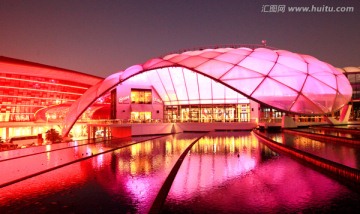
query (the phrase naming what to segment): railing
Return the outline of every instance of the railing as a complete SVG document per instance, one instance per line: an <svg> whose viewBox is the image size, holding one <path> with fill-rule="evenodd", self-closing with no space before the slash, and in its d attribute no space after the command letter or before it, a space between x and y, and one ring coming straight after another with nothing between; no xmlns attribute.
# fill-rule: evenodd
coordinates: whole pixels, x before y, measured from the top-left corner
<svg viewBox="0 0 360 214"><path fill-rule="evenodd" d="M159 119L137 120L125 119L124 119L105 119L101 120L88 120L83 122L87 122L89 124L121 124L138 123L159 123L163 121Z"/></svg>
<svg viewBox="0 0 360 214"><path fill-rule="evenodd" d="M301 116L299 117L292 117L295 122L326 122L324 118L325 117L320 116L322 117L307 116L309 117L305 116Z"/></svg>
<svg viewBox="0 0 360 214"><path fill-rule="evenodd" d="M305 116L301 116L299 117L292 117L293 119L296 123L305 122L326 122L324 118L324 117ZM266 118L261 118L260 117L259 122L274 123L280 123L282 122L282 118L278 118L272 117L273 118L268 117Z"/></svg>
<svg viewBox="0 0 360 214"><path fill-rule="evenodd" d="M86 122L89 124L127 124L146 123L214 123L212 122L221 123L240 123L251 122L255 122L257 121L253 119L244 121L237 121L236 119L220 121L216 121L214 120L210 121L192 120L182 121L179 119L164 119L166 120L158 119L139 120L123 119L103 119L101 120L91 120L83 121L81 122Z"/></svg>
<svg viewBox="0 0 360 214"><path fill-rule="evenodd" d="M261 123L280 123L282 122L282 118L260 118L259 121Z"/></svg>

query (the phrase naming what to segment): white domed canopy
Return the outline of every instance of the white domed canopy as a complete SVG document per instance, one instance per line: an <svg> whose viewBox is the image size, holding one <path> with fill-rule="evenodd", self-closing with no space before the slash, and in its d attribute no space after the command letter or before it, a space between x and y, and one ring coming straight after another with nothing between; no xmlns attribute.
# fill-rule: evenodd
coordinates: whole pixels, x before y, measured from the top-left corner
<svg viewBox="0 0 360 214"><path fill-rule="evenodd" d="M131 66L124 71L113 74L98 84L89 89L82 97L73 104L64 122L63 134L66 135L77 119L93 102L120 83L133 82L140 84L147 84L153 86L165 104L177 105L199 103L203 104L230 103L237 103L244 98L242 95L256 101L283 111L299 114L328 114L339 109L350 101L352 94L352 89L348 80L342 73L332 66L311 56L298 54L283 50L272 50L265 48L216 48L183 52L152 59L143 64Z"/></svg>

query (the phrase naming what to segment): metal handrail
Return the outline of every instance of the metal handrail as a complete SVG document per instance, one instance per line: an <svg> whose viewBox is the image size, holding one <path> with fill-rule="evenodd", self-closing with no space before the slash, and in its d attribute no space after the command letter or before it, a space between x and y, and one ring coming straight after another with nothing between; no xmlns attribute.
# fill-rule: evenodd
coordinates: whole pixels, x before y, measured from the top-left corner
<svg viewBox="0 0 360 214"><path fill-rule="evenodd" d="M172 120L174 119L168 120L155 119L145 120L141 120L121 119L104 119L102 120L91 120L83 121L81 122L86 122L89 124L127 124L146 123L187 123L192 122L203 123L207 123L209 122L204 122L197 120L190 121ZM214 122L235 123L237 122L241 123L248 122L253 122L255 121L250 119L247 121L211 121Z"/></svg>

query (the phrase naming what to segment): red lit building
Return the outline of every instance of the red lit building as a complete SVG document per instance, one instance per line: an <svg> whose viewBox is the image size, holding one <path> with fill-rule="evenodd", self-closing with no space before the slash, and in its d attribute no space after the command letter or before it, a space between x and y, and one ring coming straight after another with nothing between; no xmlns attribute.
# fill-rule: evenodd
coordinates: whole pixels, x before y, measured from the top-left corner
<svg viewBox="0 0 360 214"><path fill-rule="evenodd" d="M87 89L99 82L102 78L78 72L45 65L16 59L0 56L0 138L4 140L16 136L23 136L36 135L45 131L51 127L56 127L60 131L59 125L68 111L70 105L76 100L81 97Z"/></svg>

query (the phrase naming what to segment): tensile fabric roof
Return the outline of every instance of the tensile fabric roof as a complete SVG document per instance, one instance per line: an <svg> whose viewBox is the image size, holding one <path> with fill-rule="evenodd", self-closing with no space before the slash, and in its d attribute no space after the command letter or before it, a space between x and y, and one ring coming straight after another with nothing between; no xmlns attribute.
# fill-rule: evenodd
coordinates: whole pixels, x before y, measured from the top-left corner
<svg viewBox="0 0 360 214"><path fill-rule="evenodd" d="M247 48L243 47L233 48L219 48L205 49L172 54L157 58L151 59L144 63L132 66L123 71L113 74L98 84L89 89L82 97L73 104L64 122L65 128L63 134L67 134L81 113L96 100L118 84L128 81L139 84L147 84L152 85L166 105L186 104L231 103L238 103L244 100L243 96L282 111L299 114L328 114L338 110L350 101L352 94L352 88L347 78L338 70L331 65L308 55L294 53L284 50L273 50L265 48Z"/></svg>

